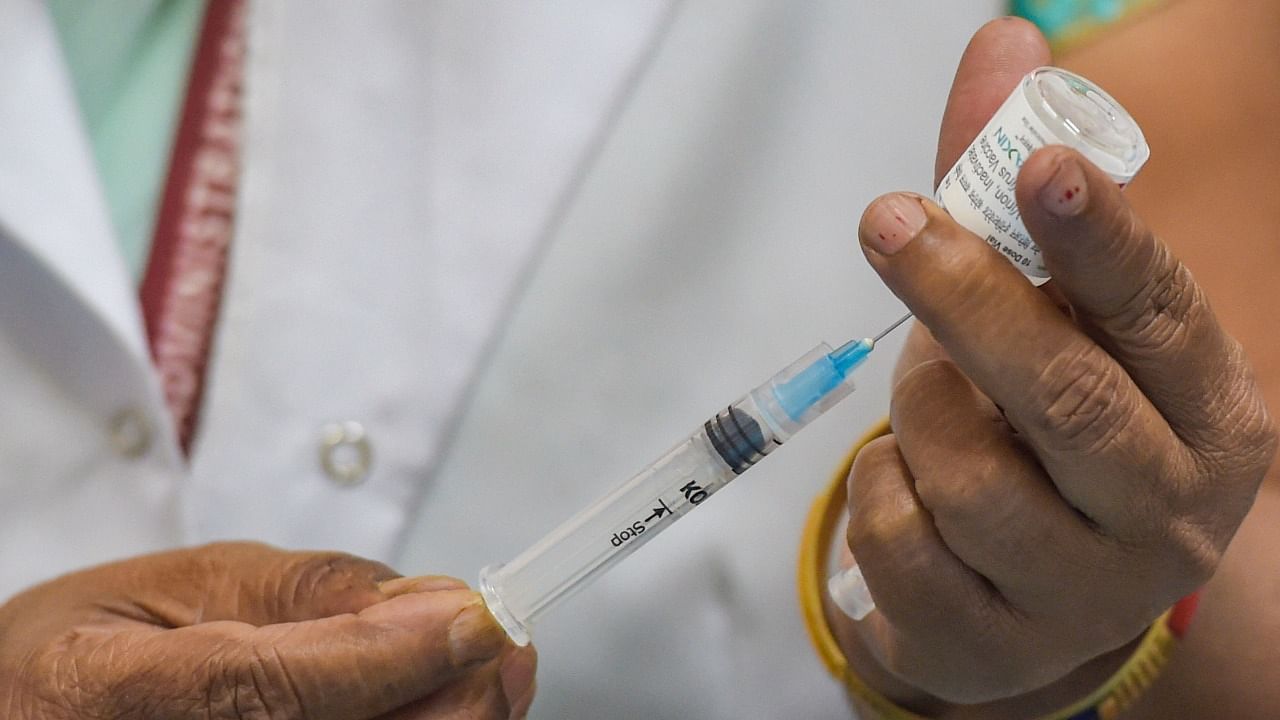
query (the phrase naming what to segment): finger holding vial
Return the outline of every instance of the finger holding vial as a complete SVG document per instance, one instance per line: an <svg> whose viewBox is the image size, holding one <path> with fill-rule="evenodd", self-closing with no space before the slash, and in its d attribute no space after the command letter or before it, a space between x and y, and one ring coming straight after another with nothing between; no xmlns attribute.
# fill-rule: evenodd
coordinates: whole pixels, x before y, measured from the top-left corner
<svg viewBox="0 0 1280 720"><path fill-rule="evenodd" d="M894 390L892 437L867 447L851 473L849 543L861 569L835 578L832 597L864 591L879 608L853 630L866 650L896 679L948 702L973 703L1044 689L1128 644L1164 609L1208 579L1246 512L1276 449L1274 428L1237 343L1224 333L1191 276L1130 210L1119 189L1147 156L1140 132L1106 94L1071 74L1042 68L1028 75L942 179L935 202L905 193L881 197L865 212L859 234L867 259L892 290L915 312L945 353L906 371ZM1069 316L1036 287L1052 274L1073 311ZM1078 131L1074 137L1055 137L1062 125ZM937 588L938 576L949 578L950 593ZM922 571L918 557L933 558Z"/></svg>

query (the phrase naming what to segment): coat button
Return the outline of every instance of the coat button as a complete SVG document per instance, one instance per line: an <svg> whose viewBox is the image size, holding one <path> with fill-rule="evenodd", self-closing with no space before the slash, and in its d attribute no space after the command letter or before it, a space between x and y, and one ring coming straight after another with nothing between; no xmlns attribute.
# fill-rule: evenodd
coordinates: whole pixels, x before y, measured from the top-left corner
<svg viewBox="0 0 1280 720"><path fill-rule="evenodd" d="M327 424L321 428L320 463L325 473L336 484L347 487L359 485L367 480L372 460L372 447L365 429L360 423L353 421Z"/></svg>
<svg viewBox="0 0 1280 720"><path fill-rule="evenodd" d="M121 410L111 417L108 423L108 431L111 447L119 455L128 459L135 459L145 455L150 448L153 434L151 424L144 413L136 407L130 407Z"/></svg>

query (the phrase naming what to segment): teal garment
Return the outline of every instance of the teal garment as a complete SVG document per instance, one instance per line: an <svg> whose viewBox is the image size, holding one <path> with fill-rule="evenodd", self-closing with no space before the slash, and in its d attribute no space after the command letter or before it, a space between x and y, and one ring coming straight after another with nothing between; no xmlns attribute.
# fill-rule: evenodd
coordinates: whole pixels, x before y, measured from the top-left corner
<svg viewBox="0 0 1280 720"><path fill-rule="evenodd" d="M1107 24L1120 18L1135 7L1145 3L1141 0L1012 0L1010 12L1034 22L1051 42L1070 37L1074 33L1089 28Z"/></svg>
<svg viewBox="0 0 1280 720"><path fill-rule="evenodd" d="M194 51L206 0L49 0L49 6L79 103L120 250L136 283L140 281L151 245L152 234Z"/></svg>

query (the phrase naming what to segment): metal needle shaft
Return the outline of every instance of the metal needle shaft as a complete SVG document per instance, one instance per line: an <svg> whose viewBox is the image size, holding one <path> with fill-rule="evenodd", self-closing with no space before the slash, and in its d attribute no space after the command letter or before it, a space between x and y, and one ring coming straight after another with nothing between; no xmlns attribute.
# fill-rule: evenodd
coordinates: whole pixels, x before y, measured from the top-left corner
<svg viewBox="0 0 1280 720"><path fill-rule="evenodd" d="M871 339L872 346L877 343L908 320L913 317L913 313L910 312L905 315L890 325Z"/></svg>

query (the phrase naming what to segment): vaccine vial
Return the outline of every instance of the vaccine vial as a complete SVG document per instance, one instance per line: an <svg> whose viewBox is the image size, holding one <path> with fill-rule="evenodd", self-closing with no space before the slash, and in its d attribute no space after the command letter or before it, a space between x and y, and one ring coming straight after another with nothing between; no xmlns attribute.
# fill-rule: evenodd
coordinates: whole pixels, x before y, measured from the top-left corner
<svg viewBox="0 0 1280 720"><path fill-rule="evenodd" d="M1020 167L1035 150L1048 144L1071 146L1122 186L1130 182L1149 157L1149 149L1141 130L1130 114L1102 89L1079 75L1055 67L1041 67L1026 75L938 185L934 199L961 225L982 237L1038 285L1050 279L1039 250L1032 241L1020 217L1014 190Z"/></svg>

